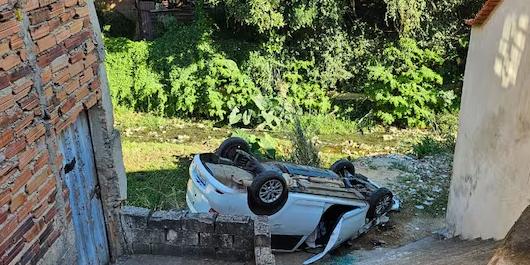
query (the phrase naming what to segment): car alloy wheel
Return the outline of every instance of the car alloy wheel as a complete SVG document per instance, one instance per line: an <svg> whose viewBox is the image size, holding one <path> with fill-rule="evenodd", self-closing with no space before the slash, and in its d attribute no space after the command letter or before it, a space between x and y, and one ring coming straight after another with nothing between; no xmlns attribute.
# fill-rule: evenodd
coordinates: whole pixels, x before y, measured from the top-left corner
<svg viewBox="0 0 530 265"><path fill-rule="evenodd" d="M261 187L259 191L259 197L262 201L266 203L270 203L274 202L280 198L283 192L283 186L281 182L279 180L275 179L271 179L271 180L266 181Z"/></svg>

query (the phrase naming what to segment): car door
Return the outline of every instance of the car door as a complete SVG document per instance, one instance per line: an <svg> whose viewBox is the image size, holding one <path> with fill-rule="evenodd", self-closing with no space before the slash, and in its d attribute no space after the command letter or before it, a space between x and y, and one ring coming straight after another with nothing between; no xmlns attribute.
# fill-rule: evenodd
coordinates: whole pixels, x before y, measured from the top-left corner
<svg viewBox="0 0 530 265"><path fill-rule="evenodd" d="M361 229L365 224L365 219L367 208L357 208L350 211L344 213L339 219L333 231L327 244L322 252L312 257L304 262L304 265L313 263L317 261L323 257L332 250L336 248L349 239L358 236L358 234Z"/></svg>

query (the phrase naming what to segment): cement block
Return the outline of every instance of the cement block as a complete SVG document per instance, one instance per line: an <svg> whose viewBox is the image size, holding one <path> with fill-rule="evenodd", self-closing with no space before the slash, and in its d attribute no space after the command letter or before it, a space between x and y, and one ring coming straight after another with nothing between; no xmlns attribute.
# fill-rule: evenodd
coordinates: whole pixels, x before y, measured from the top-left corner
<svg viewBox="0 0 530 265"><path fill-rule="evenodd" d="M151 254L151 249L150 244L141 243L133 242L132 244L132 248L133 254Z"/></svg>
<svg viewBox="0 0 530 265"><path fill-rule="evenodd" d="M255 264L258 265L275 265L275 259L274 254L273 256L270 246L269 248L263 247L256 247L255 250Z"/></svg>
<svg viewBox="0 0 530 265"><path fill-rule="evenodd" d="M252 221L249 217L239 216L219 215L216 220L215 228L215 232L219 234L247 235L253 234L253 230Z"/></svg>
<svg viewBox="0 0 530 265"><path fill-rule="evenodd" d="M187 231L197 231L210 233L214 232L214 226L215 218L213 215L204 213L200 213L192 214L190 213L181 219L182 221L182 230Z"/></svg>
<svg viewBox="0 0 530 265"><path fill-rule="evenodd" d="M151 216L148 221L148 228L168 229L177 230L181 230L182 224L182 218L184 218L187 213L186 211L155 211Z"/></svg>
<svg viewBox="0 0 530 265"><path fill-rule="evenodd" d="M234 235L233 248L237 249L248 250L252 251L254 247L254 238L252 235L240 236L236 235L235 237Z"/></svg>

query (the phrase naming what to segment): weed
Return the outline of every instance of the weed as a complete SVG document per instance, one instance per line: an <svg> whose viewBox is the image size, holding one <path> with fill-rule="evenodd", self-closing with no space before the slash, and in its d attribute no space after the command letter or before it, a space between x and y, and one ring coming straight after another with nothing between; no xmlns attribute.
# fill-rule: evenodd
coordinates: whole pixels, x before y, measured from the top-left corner
<svg viewBox="0 0 530 265"><path fill-rule="evenodd" d="M424 158L425 156L429 156L442 153L453 153L455 145L455 138L451 135L446 135L441 139L437 139L429 135L424 137L417 143L412 146L412 151L415 156L419 158Z"/></svg>
<svg viewBox="0 0 530 265"><path fill-rule="evenodd" d="M290 159L293 163L311 166L319 167L321 166L321 162L319 154L319 150L314 141L309 138L310 132L306 128L302 126L301 121L295 118L293 130L290 137L292 144L292 152L290 155Z"/></svg>

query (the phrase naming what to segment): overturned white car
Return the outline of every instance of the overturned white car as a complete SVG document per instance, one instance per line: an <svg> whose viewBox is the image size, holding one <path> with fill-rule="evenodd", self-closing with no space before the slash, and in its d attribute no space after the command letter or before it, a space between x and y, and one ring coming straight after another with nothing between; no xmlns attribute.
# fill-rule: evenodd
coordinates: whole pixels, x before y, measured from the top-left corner
<svg viewBox="0 0 530 265"><path fill-rule="evenodd" d="M325 244L324 251L307 260L305 264L312 263L347 240L358 236L386 219L386 213L399 208L399 202L389 189L380 187L362 175L356 174L353 164L347 160L339 160L329 169L324 169L273 161L259 161L249 153L249 146L242 138L232 137L224 141L215 153L196 154L190 167L190 176L186 198L189 209L193 212L205 212L247 216L260 215L268 215L272 234L272 247L277 251L293 251L300 247L313 247Z"/></svg>

